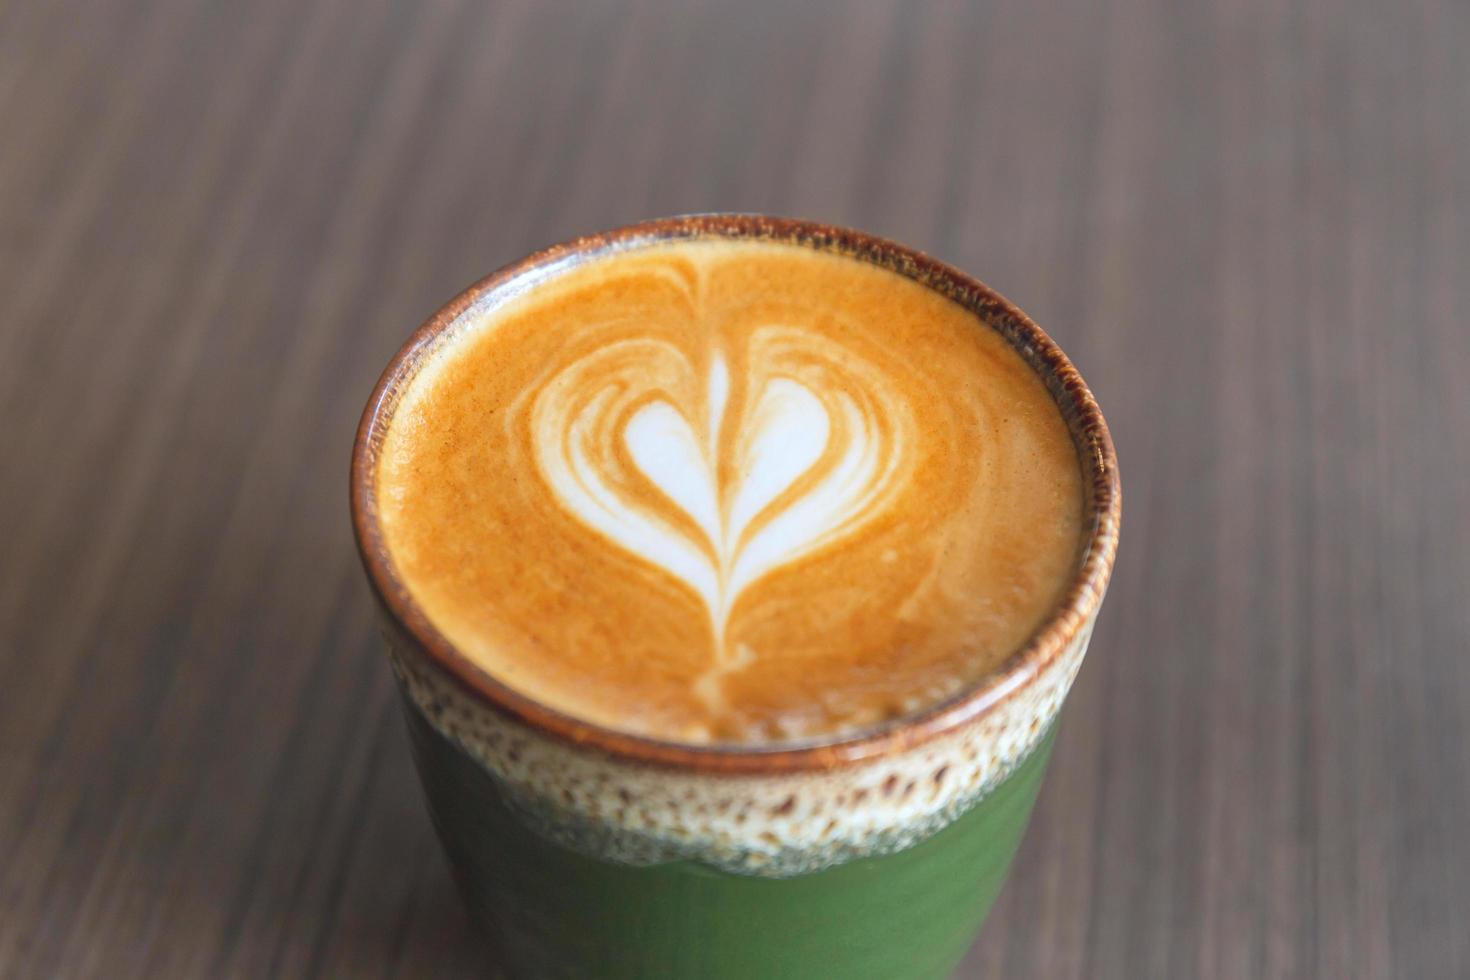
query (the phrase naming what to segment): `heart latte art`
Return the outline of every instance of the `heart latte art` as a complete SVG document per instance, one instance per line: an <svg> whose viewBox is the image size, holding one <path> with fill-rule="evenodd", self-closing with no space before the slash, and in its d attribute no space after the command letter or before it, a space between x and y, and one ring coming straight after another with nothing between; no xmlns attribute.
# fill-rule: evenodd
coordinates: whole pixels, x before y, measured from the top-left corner
<svg viewBox="0 0 1470 980"><path fill-rule="evenodd" d="M1018 356L962 309L897 275L849 259L782 245L693 242L603 258L553 278L498 309L471 314L415 379L389 431L379 483L385 527L399 572L444 634L488 672L535 698L615 728L687 741L778 741L841 733L915 710L955 692L1021 643L1056 596L1076 551L1081 494L1071 442L1049 397Z"/></svg>
<svg viewBox="0 0 1470 980"><path fill-rule="evenodd" d="M753 330L734 385L726 355L716 348L699 373L677 346L656 340L619 340L566 367L535 400L536 461L558 501L594 529L688 585L702 599L709 616L714 648L714 674L751 660L749 651L730 652L724 635L733 606L747 587L768 573L858 529L895 498L907 474L907 444L913 437L913 420L900 392L890 390L881 372L831 347L832 342L795 328L768 326ZM707 680L696 688L712 704L719 698Z"/></svg>

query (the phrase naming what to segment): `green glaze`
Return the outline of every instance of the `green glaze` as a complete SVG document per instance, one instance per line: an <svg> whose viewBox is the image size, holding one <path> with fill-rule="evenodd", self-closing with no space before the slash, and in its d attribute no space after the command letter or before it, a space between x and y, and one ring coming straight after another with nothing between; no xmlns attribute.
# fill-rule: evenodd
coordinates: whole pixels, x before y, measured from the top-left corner
<svg viewBox="0 0 1470 980"><path fill-rule="evenodd" d="M1035 801L1051 746L1052 731L1011 775L954 823L911 848L885 856L859 859L821 872L783 879L738 876L685 862L643 867L614 864L568 850L528 829L504 804L494 779L470 757L431 727L411 704L407 711L419 769L434 821L473 916L492 934L511 976L535 978L845 978L944 978L961 959L1001 886Z"/></svg>

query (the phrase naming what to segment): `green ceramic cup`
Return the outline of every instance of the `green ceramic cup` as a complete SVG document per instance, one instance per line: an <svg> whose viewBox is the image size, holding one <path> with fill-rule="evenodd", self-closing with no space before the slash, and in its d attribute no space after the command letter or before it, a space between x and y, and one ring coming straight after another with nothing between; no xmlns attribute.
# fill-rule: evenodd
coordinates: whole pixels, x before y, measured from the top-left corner
<svg viewBox="0 0 1470 980"><path fill-rule="evenodd" d="M960 961L1001 886L1038 792L1065 696L1085 652L1112 567L1119 527L1120 491L1113 446L1094 398L1063 353L1019 309L972 278L913 250L854 231L762 216L724 215L665 219L577 240L530 256L473 285L421 326L390 364L365 410L354 450L351 495L354 527L405 701L415 756L433 820L473 918L490 934L507 974L514 977L879 978L942 978ZM908 276L974 312L975 328L998 331L1044 380L1069 426L1084 476L1084 534L1073 580L1055 609L1025 645L982 682L916 716L853 738L770 749L695 747L641 738L587 724L529 700L474 667L428 621L398 578L378 524L374 488L381 440L403 391L434 341L474 304L609 250L707 236L772 240L843 253Z"/></svg>

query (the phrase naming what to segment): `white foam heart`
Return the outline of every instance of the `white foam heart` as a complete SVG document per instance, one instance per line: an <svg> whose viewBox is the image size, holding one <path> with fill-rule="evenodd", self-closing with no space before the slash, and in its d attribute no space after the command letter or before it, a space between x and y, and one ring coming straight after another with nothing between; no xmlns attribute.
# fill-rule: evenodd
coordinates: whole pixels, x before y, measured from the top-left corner
<svg viewBox="0 0 1470 980"><path fill-rule="evenodd" d="M562 506L588 526L692 588L706 605L721 662L728 619L740 595L759 579L866 522L896 471L896 445L873 414L881 398L858 398L837 386L820 392L778 366L746 379L734 418L726 420L732 393L727 359L715 351L700 382L683 354L665 343L634 340L618 342L563 369L536 400L535 423L537 464ZM632 474L619 465L618 441L637 472L657 489L667 506L655 506L631 488ZM781 340L772 349L791 349L793 332L777 327ZM678 405L676 391L695 396Z"/></svg>

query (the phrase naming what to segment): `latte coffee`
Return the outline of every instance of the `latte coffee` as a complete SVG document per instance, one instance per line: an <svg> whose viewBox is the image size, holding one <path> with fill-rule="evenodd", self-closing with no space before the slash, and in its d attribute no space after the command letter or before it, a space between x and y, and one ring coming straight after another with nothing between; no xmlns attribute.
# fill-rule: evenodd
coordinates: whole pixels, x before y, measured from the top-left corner
<svg viewBox="0 0 1470 980"><path fill-rule="evenodd" d="M537 702L604 727L684 743L773 743L846 735L928 707L979 679L1024 643L1056 602L1078 563L1083 503L1077 451L1055 402L1030 366L969 310L909 279L858 259L789 244L704 239L619 250L557 272L470 315L443 337L415 376L386 433L377 490L385 541L401 578L437 629L480 669Z"/></svg>
<svg viewBox="0 0 1470 980"><path fill-rule="evenodd" d="M474 924L489 934L505 976L528 977L922 980L951 975L999 891L1040 787L1064 702L1093 634L1116 550L1122 509L1116 457L1097 402L1063 352L1022 312L979 282L918 252L853 230L761 215L697 215L655 220L551 246L480 280L445 305L408 338L370 396L353 448L352 521L400 690L428 807Z"/></svg>

